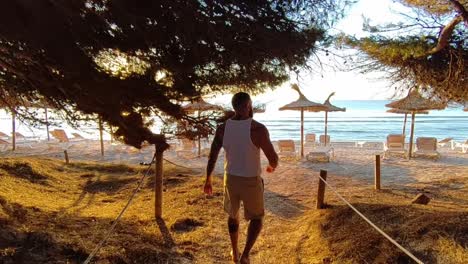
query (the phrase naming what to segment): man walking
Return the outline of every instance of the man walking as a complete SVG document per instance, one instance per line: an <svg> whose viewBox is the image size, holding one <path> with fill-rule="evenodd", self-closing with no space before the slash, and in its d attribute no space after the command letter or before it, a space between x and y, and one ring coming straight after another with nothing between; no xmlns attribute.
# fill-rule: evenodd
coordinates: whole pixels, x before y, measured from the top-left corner
<svg viewBox="0 0 468 264"><path fill-rule="evenodd" d="M207 167L207 174L203 192L212 195L212 175L221 146L225 151L224 198L224 209L228 214L228 227L232 249L232 259L236 264L239 260L243 264L250 263L249 254L262 228L264 212L264 195L263 182L261 175L260 149L262 149L269 162L266 172L273 172L278 165L278 157L269 138L269 132L264 125L252 119L253 115L252 102L248 93L240 92L233 96L232 103L236 115L218 127L212 144ZM246 244L241 255L239 251L238 246L239 209L241 200L244 207L244 216L246 220L250 221L248 229Z"/></svg>

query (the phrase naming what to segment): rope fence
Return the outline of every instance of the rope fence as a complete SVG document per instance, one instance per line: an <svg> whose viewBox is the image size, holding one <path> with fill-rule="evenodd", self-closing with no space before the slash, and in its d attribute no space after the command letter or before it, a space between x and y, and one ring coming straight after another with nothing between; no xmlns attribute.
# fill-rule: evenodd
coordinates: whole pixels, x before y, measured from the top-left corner
<svg viewBox="0 0 468 264"><path fill-rule="evenodd" d="M117 217L113 222L113 223L102 240L100 242L90 254L87 259L82 263L84 264L88 264L97 253L102 247L114 230L117 224L122 216L128 208L134 198L141 187L144 181L151 169L151 163L152 165L155 160L156 156L156 153L155 153L146 171L143 176L140 180L136 188L133 192L124 208L121 211Z"/></svg>
<svg viewBox="0 0 468 264"><path fill-rule="evenodd" d="M321 169L319 177L320 182L322 182L342 201L371 226L372 227L388 240L397 247L403 252L417 263L419 264L423 264L423 262L415 256L408 250L402 246L387 234L371 221L363 214L358 210L342 196L338 192L335 188L326 181L326 176L327 172ZM322 187L322 184L319 184L318 197L317 204L317 208L320 208L324 198L324 187Z"/></svg>

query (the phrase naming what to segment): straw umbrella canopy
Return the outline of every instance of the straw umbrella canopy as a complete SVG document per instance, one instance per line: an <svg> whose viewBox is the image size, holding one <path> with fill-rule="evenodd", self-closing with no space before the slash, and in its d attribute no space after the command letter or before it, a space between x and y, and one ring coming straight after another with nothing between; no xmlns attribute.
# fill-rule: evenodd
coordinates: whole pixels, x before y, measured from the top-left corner
<svg viewBox="0 0 468 264"><path fill-rule="evenodd" d="M313 112L317 112L324 111L325 113L325 132L324 130L325 138L325 146L327 145L327 141L328 123L328 112L345 112L346 110L346 108L342 108L335 106L330 103L330 99L334 94L335 96L335 92L332 92L328 97L323 104L327 108L324 110L319 109L321 108L312 108L307 110Z"/></svg>
<svg viewBox="0 0 468 264"><path fill-rule="evenodd" d="M412 152L414 132L414 128L415 114L419 111L436 110L440 110L445 109L446 105L423 97L417 89L412 89L406 97L402 99L394 101L390 103L385 105L386 107L393 108L410 112L412 116L411 129L410 136L409 149L409 153L408 158L411 158Z"/></svg>
<svg viewBox="0 0 468 264"><path fill-rule="evenodd" d="M390 113L403 114L405 115L404 120L402 132L403 135L406 134L406 131L407 115L412 113L410 112L412 111L408 111L397 109L392 109L394 108L387 110L386 112ZM417 111L416 114L427 114L430 112L426 111Z"/></svg>
<svg viewBox="0 0 468 264"><path fill-rule="evenodd" d="M280 111L291 110L300 111L301 113L301 157L304 157L304 110L307 110L316 109L320 111L324 111L328 108L322 104L313 102L307 99L302 93L299 88L297 84L293 84L292 83L291 88L299 93L299 97L297 100L283 106L279 108Z"/></svg>
<svg viewBox="0 0 468 264"><path fill-rule="evenodd" d="M224 109L223 107L205 102L202 97L199 97L196 101L188 104L182 107L185 111L195 113L193 112L197 112L198 118L200 118L201 112L208 111L223 111ZM198 137L198 157L200 157L201 153L201 139L199 135Z"/></svg>

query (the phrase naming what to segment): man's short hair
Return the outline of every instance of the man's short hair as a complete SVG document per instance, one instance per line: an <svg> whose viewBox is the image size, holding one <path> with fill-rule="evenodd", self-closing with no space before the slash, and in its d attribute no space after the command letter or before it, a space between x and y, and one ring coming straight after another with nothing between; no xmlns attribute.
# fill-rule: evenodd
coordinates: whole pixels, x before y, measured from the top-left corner
<svg viewBox="0 0 468 264"><path fill-rule="evenodd" d="M232 101L231 101L233 109L236 110L237 110L247 102L251 99L249 94L244 92L238 92L232 97Z"/></svg>

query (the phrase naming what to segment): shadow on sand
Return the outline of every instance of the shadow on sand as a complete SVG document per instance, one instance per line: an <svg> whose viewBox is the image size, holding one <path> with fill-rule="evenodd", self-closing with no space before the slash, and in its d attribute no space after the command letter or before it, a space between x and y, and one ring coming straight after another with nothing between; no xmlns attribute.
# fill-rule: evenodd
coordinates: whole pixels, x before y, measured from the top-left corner
<svg viewBox="0 0 468 264"><path fill-rule="evenodd" d="M47 212L34 208L27 208L15 203L10 203L0 197L0 213L6 214L7 218L0 218L0 263L82 263L103 237L114 219L87 217L81 217L74 215L60 215L56 212ZM163 221L157 223L163 235L155 234L149 234L143 231L145 225L153 225L154 221L142 222L120 221L110 238L92 261L107 263L188 263L193 257L190 252L167 251L168 246L173 247L175 243ZM24 225L28 226L28 231L24 231Z"/></svg>

